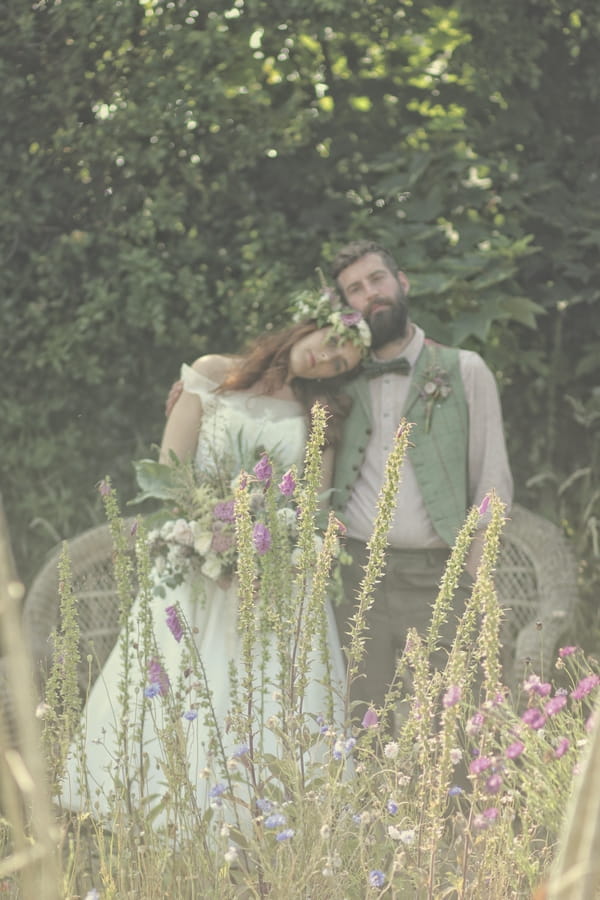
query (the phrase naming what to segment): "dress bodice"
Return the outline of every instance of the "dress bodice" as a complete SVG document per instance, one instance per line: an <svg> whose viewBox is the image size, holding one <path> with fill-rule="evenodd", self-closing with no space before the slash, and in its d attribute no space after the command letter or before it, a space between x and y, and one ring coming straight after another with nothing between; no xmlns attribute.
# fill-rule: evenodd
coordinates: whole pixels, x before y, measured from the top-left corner
<svg viewBox="0 0 600 900"><path fill-rule="evenodd" d="M215 393L217 384L184 364L181 374L185 391L198 395L202 402L203 411L195 458L199 471L209 473L225 470L234 476L242 470L250 471L262 452L266 452L279 470L283 471L294 464L301 468L307 436L307 421L302 405L298 402L254 394L247 391L233 391L222 394Z"/></svg>

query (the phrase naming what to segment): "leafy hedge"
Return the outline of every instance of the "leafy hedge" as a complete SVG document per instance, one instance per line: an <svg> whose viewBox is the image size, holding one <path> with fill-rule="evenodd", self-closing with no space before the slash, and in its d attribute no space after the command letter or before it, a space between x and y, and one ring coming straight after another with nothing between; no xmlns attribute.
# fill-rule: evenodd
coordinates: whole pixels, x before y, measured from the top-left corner
<svg viewBox="0 0 600 900"><path fill-rule="evenodd" d="M30 578L48 546L102 518L94 484L109 471L122 497L132 495L132 460L161 438L163 397L181 362L208 351L234 351L251 333L284 322L289 291L314 282L314 268L326 264L339 244L352 237L374 236L394 250L411 279L414 317L435 337L479 349L494 368L502 387L509 443L521 501L569 524L586 564L585 585L595 584L594 525L598 512L598 370L600 363L595 267L600 243L597 62L600 10L589 0L574 9L564 1L502 0L490 6L467 0L430 5L418 0L401 6L370 0L213 2L211 10L186 1L80 0L7 1L0 46L3 129L0 173L1 339L1 484L22 576Z"/></svg>

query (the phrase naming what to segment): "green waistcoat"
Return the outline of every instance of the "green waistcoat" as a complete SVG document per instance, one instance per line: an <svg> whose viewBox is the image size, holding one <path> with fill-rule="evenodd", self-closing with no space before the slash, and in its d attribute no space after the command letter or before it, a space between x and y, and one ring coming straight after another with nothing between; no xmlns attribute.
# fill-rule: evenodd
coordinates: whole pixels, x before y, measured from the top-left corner
<svg viewBox="0 0 600 900"><path fill-rule="evenodd" d="M468 506L468 410L459 365L459 352L457 348L446 347L426 341L413 370L411 386L403 414L413 425L410 438L412 446L408 450L425 505L437 534L451 547L465 518ZM359 374L344 391L353 399L352 408L345 422L341 444L337 449L333 485L332 505L342 515L365 455L372 428L369 381ZM444 372L444 381L450 386L450 393L444 398L435 399L432 407L429 429L427 425L428 402L420 395L436 367Z"/></svg>

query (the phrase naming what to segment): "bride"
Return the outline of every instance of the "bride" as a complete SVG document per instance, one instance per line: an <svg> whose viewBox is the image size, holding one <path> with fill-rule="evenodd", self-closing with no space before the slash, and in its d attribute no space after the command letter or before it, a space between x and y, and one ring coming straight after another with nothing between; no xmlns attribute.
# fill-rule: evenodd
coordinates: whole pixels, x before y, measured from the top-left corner
<svg viewBox="0 0 600 900"><path fill-rule="evenodd" d="M328 600L315 610L309 599L318 591L294 582L294 566L269 562L273 537L263 524L248 533L260 562L243 578L205 558L201 566L194 549L200 549L204 538L184 519L166 524L171 539L179 529L180 570L155 566L131 608L126 627L91 690L83 714L80 732L70 751L60 800L66 808L90 813L110 828L133 817L188 837L199 822L219 809L223 820L238 826L257 810L285 799L285 777L309 779L311 767L344 741L340 696L346 673ZM327 380L341 378L359 364L370 344L370 331L355 311L328 308L325 313L260 338L242 358L209 354L182 368L183 389L167 421L161 446L161 462L179 466L190 460L195 471L197 500L206 485L227 471L232 486L252 482L245 509L250 523L257 504L269 507L292 535L302 510L294 511L288 501L302 468L309 430L309 409L315 398L326 395ZM220 503L222 560L226 558L239 507ZM322 466L326 473L333 447L327 447ZM316 584L318 567L310 576Z"/></svg>

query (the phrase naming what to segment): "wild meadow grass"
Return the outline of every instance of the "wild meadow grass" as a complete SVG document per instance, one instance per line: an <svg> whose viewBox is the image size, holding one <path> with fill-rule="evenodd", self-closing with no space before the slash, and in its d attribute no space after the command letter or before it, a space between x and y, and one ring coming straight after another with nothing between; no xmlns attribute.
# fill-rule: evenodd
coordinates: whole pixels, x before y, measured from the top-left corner
<svg viewBox="0 0 600 900"><path fill-rule="evenodd" d="M348 679L344 685L329 684L329 702L317 715L303 704L315 655L327 661L326 603L340 551L340 525L332 515L319 541L314 538L318 507L317 483L324 416L317 410L302 479L297 479L294 496L299 510L294 546L277 523L275 482L264 492L272 541L257 579L256 546L252 534L251 478L241 482L236 498L240 629L243 635L227 722L215 718L202 660L195 651L194 630L175 610L168 626L184 649L185 669L176 681L162 682L151 602L154 581L143 522L139 522L135 560L131 559L116 496L109 484L103 499L115 544L115 578L119 588L123 668L119 689L119 725L112 779L101 794L88 784L77 670L80 665L77 602L71 587L68 554L62 554L60 584L61 625L55 637L54 661L43 700L41 741L53 811L51 851L32 815L31 798L15 780L21 814L8 806L0 823L0 887L10 896L27 898L29 859L17 857L23 846L43 846L53 896L68 898L340 898L527 898L549 878L564 816L594 722L594 705L600 682L597 665L575 647L561 647L552 673L532 672L512 695L502 680L499 633L502 616L494 588L494 573L505 516L503 505L494 494L470 511L453 548L425 636L411 631L384 709L370 709L360 722L353 718L349 689L368 640L363 620L384 567L385 542L410 426L402 425L388 464L356 615L347 638ZM487 523L479 571L443 670L430 665L443 623L452 615L452 602L474 534L484 519ZM156 722L163 787L160 797L144 796L145 768L157 764L143 749L144 733L134 706ZM199 776L191 775L186 754L199 717L210 726L211 738ZM77 758L83 804L76 812L63 807L61 796L68 754ZM265 686L264 647L277 655L277 677ZM142 599L135 633L130 614L135 590ZM19 704L20 715L34 721L33 710ZM267 710L262 707L265 690L271 695Z"/></svg>

